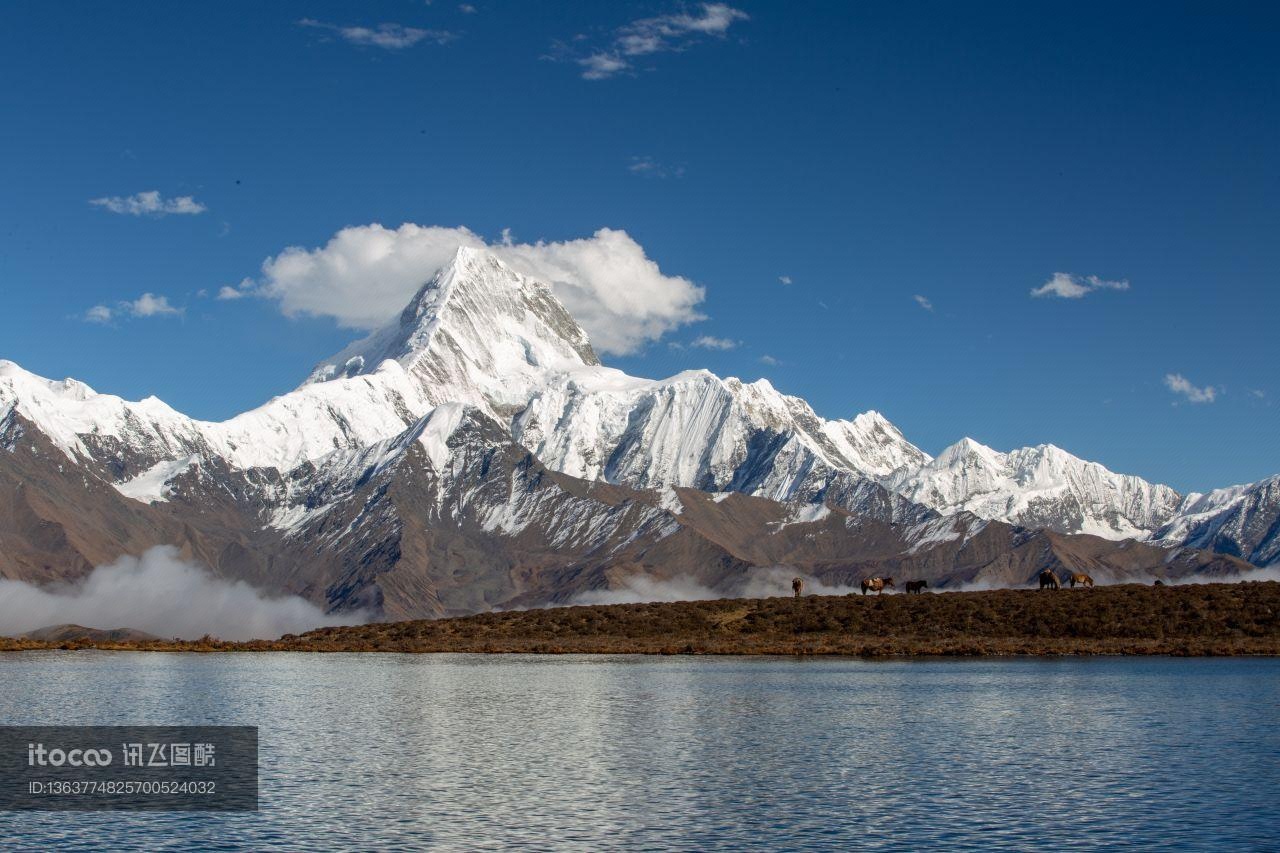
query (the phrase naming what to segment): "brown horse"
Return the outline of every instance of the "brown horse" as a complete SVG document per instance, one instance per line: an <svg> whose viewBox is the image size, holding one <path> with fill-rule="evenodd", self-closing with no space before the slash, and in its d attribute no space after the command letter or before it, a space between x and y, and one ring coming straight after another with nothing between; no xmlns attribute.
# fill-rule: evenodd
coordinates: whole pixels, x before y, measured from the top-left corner
<svg viewBox="0 0 1280 853"><path fill-rule="evenodd" d="M804 586L804 582L803 578L797 577L792 580L792 587L795 599L802 596Z"/></svg>
<svg viewBox="0 0 1280 853"><path fill-rule="evenodd" d="M906 593L910 594L914 593L918 594L928 587L927 581L922 579L918 580L908 581L905 586Z"/></svg>
<svg viewBox="0 0 1280 853"><path fill-rule="evenodd" d="M1051 569L1045 569L1038 576L1040 589L1050 588L1055 590L1060 589L1060 579Z"/></svg>
<svg viewBox="0 0 1280 853"><path fill-rule="evenodd" d="M873 577L861 581L861 589L864 596L870 591L873 591L882 594L885 588L896 588L892 578L887 578Z"/></svg>
<svg viewBox="0 0 1280 853"><path fill-rule="evenodd" d="M1072 573L1068 580L1071 587L1082 586L1092 588L1094 585L1094 581L1089 575L1082 573Z"/></svg>

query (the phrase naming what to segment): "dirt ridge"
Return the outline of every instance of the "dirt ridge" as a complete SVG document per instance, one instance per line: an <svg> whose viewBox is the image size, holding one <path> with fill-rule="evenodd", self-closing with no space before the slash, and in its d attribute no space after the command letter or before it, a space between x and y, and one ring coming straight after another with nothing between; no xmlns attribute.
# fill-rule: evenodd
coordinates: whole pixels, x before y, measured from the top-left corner
<svg viewBox="0 0 1280 853"><path fill-rule="evenodd" d="M142 651L239 651L605 654L832 655L885 656L912 655L1280 655L1280 581L1158 587L1132 584L1054 591L1018 589L914 595L820 596L563 607L322 629L272 640L225 642L209 637L194 641L102 641L40 642L28 639L0 639L0 650L91 648Z"/></svg>

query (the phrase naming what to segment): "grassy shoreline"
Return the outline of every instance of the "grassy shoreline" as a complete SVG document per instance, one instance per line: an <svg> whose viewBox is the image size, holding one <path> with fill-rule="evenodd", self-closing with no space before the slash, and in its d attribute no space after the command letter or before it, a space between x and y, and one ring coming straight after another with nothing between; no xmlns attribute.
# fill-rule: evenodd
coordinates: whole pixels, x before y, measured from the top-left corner
<svg viewBox="0 0 1280 853"><path fill-rule="evenodd" d="M568 607L322 629L272 640L233 642L214 640L46 641L0 638L0 651L75 649L193 652L346 652L604 654L643 654L913 656L1094 655L1280 655L1280 582L1248 582L1165 587L1130 585L1056 591L1018 590L877 596L819 596Z"/></svg>

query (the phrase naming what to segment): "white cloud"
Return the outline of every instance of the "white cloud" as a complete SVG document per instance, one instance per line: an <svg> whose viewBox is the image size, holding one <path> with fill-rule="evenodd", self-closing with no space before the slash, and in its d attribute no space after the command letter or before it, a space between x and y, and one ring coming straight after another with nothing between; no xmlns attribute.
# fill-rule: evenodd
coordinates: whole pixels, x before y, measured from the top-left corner
<svg viewBox="0 0 1280 853"><path fill-rule="evenodd" d="M175 316L183 313L183 309L170 304L167 297L146 292L136 299L120 301L114 307L98 304L85 311L84 319L89 322L107 323L114 319L125 317L136 317Z"/></svg>
<svg viewBox="0 0 1280 853"><path fill-rule="evenodd" d="M648 156L632 157L627 168L631 173L647 177L662 178L674 177L678 178L683 177L685 170L683 166L668 167Z"/></svg>
<svg viewBox="0 0 1280 853"><path fill-rule="evenodd" d="M1103 289L1124 291L1130 289L1128 280L1105 280L1093 275L1082 277L1067 273L1057 272L1043 285L1030 291L1033 297L1081 298L1094 291Z"/></svg>
<svg viewBox="0 0 1280 853"><path fill-rule="evenodd" d="M459 11L465 14L474 14L478 11L474 5L464 3L458 6Z"/></svg>
<svg viewBox="0 0 1280 853"><path fill-rule="evenodd" d="M220 580L201 567L181 559L176 548L161 545L146 552L139 558L126 556L109 565L98 567L77 584L40 588L17 580L0 579L0 635L15 635L50 625L72 623L94 628L133 628L164 638L194 639L209 634L228 640L273 639L287 633L297 633L319 627L363 622L368 618L364 613L330 616L310 602L295 596L273 597L241 581Z"/></svg>
<svg viewBox="0 0 1280 853"><path fill-rule="evenodd" d="M788 286L792 284L793 280L791 276L787 275L781 275L778 279L781 284Z"/></svg>
<svg viewBox="0 0 1280 853"><path fill-rule="evenodd" d="M190 196L180 196L166 199L156 190L137 193L126 197L116 196L91 199L89 203L106 209L117 214L160 217L170 215L195 215L207 211L206 206L196 201Z"/></svg>
<svg viewBox="0 0 1280 853"><path fill-rule="evenodd" d="M449 31L407 27L397 23L382 23L374 27L337 25L307 18L298 21L299 26L330 31L351 44L376 47L388 50L400 50L428 40L440 45L456 39L457 35Z"/></svg>
<svg viewBox="0 0 1280 853"><path fill-rule="evenodd" d="M630 66L627 62L617 57L602 53L595 53L577 60L584 69L582 75L583 79L592 80L599 80L606 79Z"/></svg>
<svg viewBox="0 0 1280 853"><path fill-rule="evenodd" d="M765 354L760 357L759 361L764 364L771 366L775 366L780 364L780 361L771 355Z"/></svg>
<svg viewBox="0 0 1280 853"><path fill-rule="evenodd" d="M469 229L405 224L394 230L375 224L344 228L319 249L290 247L263 263L263 278L255 293L278 300L284 313L333 317L343 327L367 330L378 328L396 316L420 286L451 259L459 246L485 248L486 242ZM487 248L518 271L545 281L586 331L599 352L628 354L678 327L704 318L696 311L705 291L684 277L665 275L625 231L604 228L587 238L557 242L517 243L509 235Z"/></svg>
<svg viewBox="0 0 1280 853"><path fill-rule="evenodd" d="M171 305L166 296L158 296L148 292L131 302L122 303L123 309L134 316L139 317L145 317L182 314L182 310Z"/></svg>
<svg viewBox="0 0 1280 853"><path fill-rule="evenodd" d="M1190 403L1213 403L1219 391L1212 386L1197 387L1182 375L1175 373L1169 373L1164 378L1164 383L1169 390L1184 397Z"/></svg>
<svg viewBox="0 0 1280 853"><path fill-rule="evenodd" d="M722 3L703 3L698 14L676 13L635 20L615 30L608 45L573 60L583 68L582 77L589 80L602 80L632 69L634 58L662 52L683 50L701 38L723 36L735 21L749 19L746 13Z"/></svg>
<svg viewBox="0 0 1280 853"><path fill-rule="evenodd" d="M1249 389L1251 395L1258 399L1266 399L1266 392L1260 389Z"/></svg>
<svg viewBox="0 0 1280 853"><path fill-rule="evenodd" d="M913 300L921 307L926 310L932 312L934 307L930 299L922 295L917 294L913 296Z"/></svg>
<svg viewBox="0 0 1280 853"><path fill-rule="evenodd" d="M95 305L86 311L84 319L89 322L108 323L113 317L113 310L104 305Z"/></svg>
<svg viewBox="0 0 1280 853"><path fill-rule="evenodd" d="M238 287L225 286L221 287L216 296L217 300L228 301L235 300L254 295L253 290L255 285L252 279L246 278L241 281Z"/></svg>
<svg viewBox="0 0 1280 853"><path fill-rule="evenodd" d="M725 351L737 348L742 342L724 338L719 338L708 335L703 335L692 341L690 345L697 348L712 349Z"/></svg>

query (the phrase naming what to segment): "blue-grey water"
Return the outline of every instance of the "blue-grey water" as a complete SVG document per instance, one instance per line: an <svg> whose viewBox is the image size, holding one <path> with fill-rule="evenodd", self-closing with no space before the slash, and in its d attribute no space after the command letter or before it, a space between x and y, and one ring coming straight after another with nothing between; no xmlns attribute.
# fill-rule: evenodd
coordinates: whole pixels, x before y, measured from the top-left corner
<svg viewBox="0 0 1280 853"><path fill-rule="evenodd" d="M248 654L224 655L53 652L0 655L0 722L7 724L244 724L260 726L261 808L256 814L0 812L0 849L151 850L650 849L1129 849L1241 850L1280 849L1280 659L1081 659L876 662L802 659Z"/></svg>

